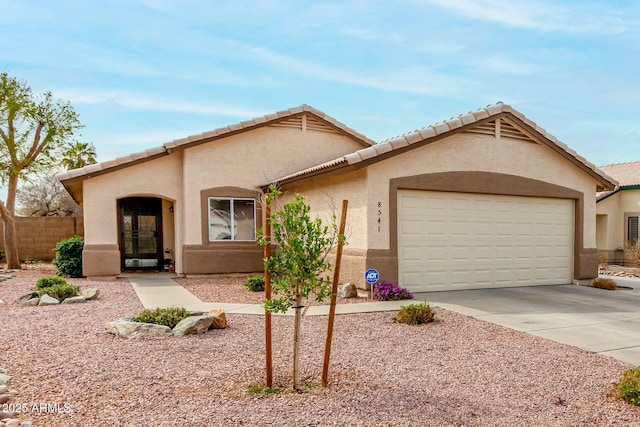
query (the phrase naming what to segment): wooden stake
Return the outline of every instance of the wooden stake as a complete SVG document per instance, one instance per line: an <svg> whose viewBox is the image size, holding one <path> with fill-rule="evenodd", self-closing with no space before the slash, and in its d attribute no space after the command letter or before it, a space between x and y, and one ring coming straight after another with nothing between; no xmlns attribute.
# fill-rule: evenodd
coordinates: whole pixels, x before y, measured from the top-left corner
<svg viewBox="0 0 640 427"><path fill-rule="evenodd" d="M328 373L333 329L335 314L337 291L339 280L343 243L339 240L336 253L336 260L334 270L330 308L327 330L322 377L322 387L327 387L328 383ZM348 202L347 200L342 200L342 207L341 218L339 228L339 234L343 235L345 231Z"/></svg>
<svg viewBox="0 0 640 427"><path fill-rule="evenodd" d="M266 370L266 386L271 388L273 384L272 350L272 336L271 313L265 309L265 348ZM267 239L267 243L264 247L263 257L268 259L271 255L271 226L270 222L271 206L269 202L265 201L264 208L265 215L264 224L264 233ZM271 298L271 276L269 271L265 268L264 273L265 299L270 300Z"/></svg>

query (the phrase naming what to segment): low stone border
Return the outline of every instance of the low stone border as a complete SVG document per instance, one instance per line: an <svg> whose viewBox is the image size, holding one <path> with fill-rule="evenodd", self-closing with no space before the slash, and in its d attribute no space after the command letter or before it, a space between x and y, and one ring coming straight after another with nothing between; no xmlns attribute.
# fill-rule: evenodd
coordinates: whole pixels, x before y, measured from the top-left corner
<svg viewBox="0 0 640 427"><path fill-rule="evenodd" d="M198 312L193 315L182 320L172 329L167 326L136 321L132 318L122 318L106 323L105 328L106 332L122 337L130 338L147 337L163 337L172 335L177 336L204 333L211 329L224 329L228 327L226 316L222 309L212 309L208 313L202 312Z"/></svg>
<svg viewBox="0 0 640 427"><path fill-rule="evenodd" d="M11 378L6 372L4 368L0 367L0 427L28 427L32 425L32 421L21 421L17 419L20 413L14 410L10 401L15 394L15 390L10 390L7 385Z"/></svg>
<svg viewBox="0 0 640 427"><path fill-rule="evenodd" d="M46 294L45 294L40 297L36 291L22 296L15 301L22 306L46 306L62 304L67 304L80 303L88 301L95 300L99 297L100 291L96 288L88 288L80 291L82 295L66 298L61 302L57 299Z"/></svg>

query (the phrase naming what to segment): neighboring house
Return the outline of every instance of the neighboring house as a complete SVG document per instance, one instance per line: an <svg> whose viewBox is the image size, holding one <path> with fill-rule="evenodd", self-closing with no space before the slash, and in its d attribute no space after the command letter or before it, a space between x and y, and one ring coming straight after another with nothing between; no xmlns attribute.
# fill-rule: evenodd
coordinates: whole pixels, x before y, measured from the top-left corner
<svg viewBox="0 0 640 427"><path fill-rule="evenodd" d="M602 262L624 265L628 264L624 252L624 242L630 242L634 245L640 236L639 220L640 216L640 161L603 165L600 169L618 181L619 185L612 191L601 192L597 194L596 216L597 245Z"/></svg>
<svg viewBox="0 0 640 427"><path fill-rule="evenodd" d="M84 273L88 276L114 275L125 269L161 268L164 248L174 255L176 272L184 274L254 272L262 269L262 250L255 241L255 231L262 225L261 198L269 183L277 183L285 192L306 194L316 215L329 214L329 197L337 207L342 199L349 199L348 244L344 251L341 278L364 287L364 271L376 267L382 279L394 281L415 291L568 283L597 276L598 259L595 231L595 192L615 189L616 182L509 105L498 103L376 144L314 108L304 106L162 145L146 152L64 173L58 176L77 202L83 202L85 217Z"/></svg>

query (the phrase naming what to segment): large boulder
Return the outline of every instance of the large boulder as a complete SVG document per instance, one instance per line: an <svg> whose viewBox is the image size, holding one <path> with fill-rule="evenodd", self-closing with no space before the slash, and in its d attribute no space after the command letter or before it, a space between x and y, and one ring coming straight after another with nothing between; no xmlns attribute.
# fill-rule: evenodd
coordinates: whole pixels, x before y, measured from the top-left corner
<svg viewBox="0 0 640 427"><path fill-rule="evenodd" d="M133 338L141 337L145 336L150 337L160 337L169 335L171 331L169 327L162 325L158 325L149 323L137 322L127 318L123 318L106 323L105 328L106 332L122 337Z"/></svg>
<svg viewBox="0 0 640 427"><path fill-rule="evenodd" d="M338 288L337 297L341 299L349 298L353 298L357 297L357 289L355 285L350 283L345 283L347 284L340 285Z"/></svg>
<svg viewBox="0 0 640 427"><path fill-rule="evenodd" d="M179 335L200 334L206 332L210 327L214 319L213 316L207 315L202 315L198 316L191 316L186 318L182 320L175 326L171 332L174 335Z"/></svg>
<svg viewBox="0 0 640 427"><path fill-rule="evenodd" d="M81 295L87 300L93 300L97 299L100 293L100 291L96 288L86 288L88 289L84 289L81 291Z"/></svg>
<svg viewBox="0 0 640 427"><path fill-rule="evenodd" d="M50 296L46 294L45 294L40 297L40 301L38 302L38 306L44 306L55 305L60 304L60 301L55 298Z"/></svg>
<svg viewBox="0 0 640 427"><path fill-rule="evenodd" d="M213 321L211 325L210 329L224 329L228 327L228 325L225 313L222 309L213 309L209 311L209 315L213 317Z"/></svg>

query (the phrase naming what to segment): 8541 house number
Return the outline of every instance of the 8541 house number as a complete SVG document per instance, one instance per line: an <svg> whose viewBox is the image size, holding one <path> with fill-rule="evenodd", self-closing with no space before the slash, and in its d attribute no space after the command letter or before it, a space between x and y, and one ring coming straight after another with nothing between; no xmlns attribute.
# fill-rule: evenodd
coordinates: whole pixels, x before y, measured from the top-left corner
<svg viewBox="0 0 640 427"><path fill-rule="evenodd" d="M382 202L378 201L380 202L377 202L377 218L376 223L377 221L377 226L378 232L381 232L381 226L382 218L381 220L382 214Z"/></svg>

